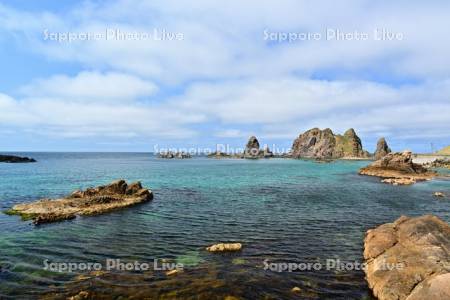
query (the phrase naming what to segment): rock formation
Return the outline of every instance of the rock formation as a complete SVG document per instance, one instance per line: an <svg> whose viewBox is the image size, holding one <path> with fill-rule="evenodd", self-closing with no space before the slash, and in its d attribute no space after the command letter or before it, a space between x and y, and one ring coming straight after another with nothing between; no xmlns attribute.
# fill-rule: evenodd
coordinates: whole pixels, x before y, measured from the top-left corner
<svg viewBox="0 0 450 300"><path fill-rule="evenodd" d="M374 152L374 157L376 160L380 159L386 155L390 153L391 153L391 149L389 148L387 143L384 137L383 137L379 139L377 143L377 147L375 153Z"/></svg>
<svg viewBox="0 0 450 300"><path fill-rule="evenodd" d="M354 129L350 129L345 132L344 135L335 135L330 128L322 130L318 128L313 128L300 135L294 142L292 147L291 154L292 158L342 158L346 157L353 158L366 158L369 156L367 151L363 150L360 138L357 135Z"/></svg>
<svg viewBox="0 0 450 300"><path fill-rule="evenodd" d="M364 244L364 257L366 261L366 279L375 296L381 300L394 300L450 299L450 226L445 222L435 216L427 215L414 218L402 216L393 223L388 223L371 230L367 231Z"/></svg>
<svg viewBox="0 0 450 300"><path fill-rule="evenodd" d="M152 192L148 189L143 188L140 182L136 182L129 185L123 180L119 180L107 185L94 188L89 188L84 191L79 190L64 198L52 200L46 199L41 200L31 203L20 204L16 205L6 213L21 215L23 219L33 219L35 225L64 220L72 219L79 215L91 215L103 213L111 210L129 206L152 200L153 196Z"/></svg>
<svg viewBox="0 0 450 300"><path fill-rule="evenodd" d="M15 156L11 155L0 155L0 162L11 163L27 163L36 162L36 160L32 158Z"/></svg>
<svg viewBox="0 0 450 300"><path fill-rule="evenodd" d="M169 151L165 152L162 152L158 154L158 158L171 159L187 159L192 157L189 153L181 152L176 152Z"/></svg>
<svg viewBox="0 0 450 300"><path fill-rule="evenodd" d="M386 183L399 184L411 184L420 181L431 179L437 175L435 172L429 171L421 165L413 163L412 154L410 151L391 153L372 163L368 166L360 169L359 174L364 175L375 176L383 178Z"/></svg>

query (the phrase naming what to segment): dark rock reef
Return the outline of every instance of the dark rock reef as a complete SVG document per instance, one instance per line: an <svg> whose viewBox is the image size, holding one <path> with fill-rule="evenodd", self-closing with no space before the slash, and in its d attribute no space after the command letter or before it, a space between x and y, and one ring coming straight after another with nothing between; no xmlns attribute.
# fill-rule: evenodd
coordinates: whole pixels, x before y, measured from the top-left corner
<svg viewBox="0 0 450 300"><path fill-rule="evenodd" d="M378 140L376 150L374 154L374 158L377 160L380 159L388 154L392 152L387 143L384 137L383 137Z"/></svg>
<svg viewBox="0 0 450 300"><path fill-rule="evenodd" d="M64 198L51 200L49 199L43 199L35 202L16 205L6 213L11 214L21 215L23 219L32 219L34 224L38 225L40 224L72 219L79 215L92 215L104 213L116 209L131 206L140 203L149 201L153 199L153 194L151 190L143 188L140 182L136 182L128 185L124 180L117 180L108 185L93 188L89 188L84 191L79 190Z"/></svg>
<svg viewBox="0 0 450 300"><path fill-rule="evenodd" d="M411 218L402 216L393 223L388 223L367 231L364 243L364 257L366 261L366 279L375 296L381 300L395 300L450 299L450 226L436 216L426 215L421 217Z"/></svg>
<svg viewBox="0 0 450 300"><path fill-rule="evenodd" d="M171 159L185 159L192 158L192 157L189 153L181 152L176 152L168 151L166 152L162 152L158 154L158 158Z"/></svg>
<svg viewBox="0 0 450 300"><path fill-rule="evenodd" d="M291 153L291 157L296 158L317 158L321 159L323 158L327 159L336 158L367 158L370 156L368 152L363 150L360 138L357 135L353 128L348 130L342 135L335 135L330 128L322 130L318 128L313 128L299 135L299 136L293 143Z"/></svg>
<svg viewBox="0 0 450 300"><path fill-rule="evenodd" d="M36 162L36 160L32 158L15 156L11 155L0 155L0 162L9 163L29 163Z"/></svg>
<svg viewBox="0 0 450 300"><path fill-rule="evenodd" d="M400 184L412 184L418 181L429 180L437 175L435 172L429 171L421 165L413 163L412 154L410 151L391 153L372 163L368 166L360 169L359 174L379 177L384 179L383 182L397 185Z"/></svg>

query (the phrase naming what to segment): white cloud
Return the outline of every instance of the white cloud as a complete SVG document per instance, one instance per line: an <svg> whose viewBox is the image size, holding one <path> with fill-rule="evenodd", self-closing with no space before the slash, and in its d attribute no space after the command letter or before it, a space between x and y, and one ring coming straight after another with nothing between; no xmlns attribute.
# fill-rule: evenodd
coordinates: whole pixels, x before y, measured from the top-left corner
<svg viewBox="0 0 450 300"><path fill-rule="evenodd" d="M88 101L93 99L98 100L114 101L115 100L126 101L133 100L138 97L145 96L149 96L156 92L157 88L155 84L151 82L143 80L137 77L124 74L111 72L103 74L96 72L82 72L74 77L69 77L65 75L58 75L43 79L37 79L30 84L21 88L21 92L30 97L47 97L62 98L66 100Z"/></svg>

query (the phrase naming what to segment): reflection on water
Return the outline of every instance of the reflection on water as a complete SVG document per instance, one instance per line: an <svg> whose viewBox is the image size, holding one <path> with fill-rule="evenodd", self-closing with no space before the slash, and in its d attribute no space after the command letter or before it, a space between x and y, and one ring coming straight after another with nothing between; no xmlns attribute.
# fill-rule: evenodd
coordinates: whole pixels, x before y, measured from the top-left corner
<svg viewBox="0 0 450 300"><path fill-rule="evenodd" d="M0 209L4 210L19 202L34 200L41 197L57 197L77 189L106 183L121 177L129 181L140 180L156 194L153 202L95 217L81 217L71 221L34 227L14 216L0 215L0 298L38 298L61 299L84 292L78 296L110 299L111 295L134 296L138 299L172 298L223 299L228 296L243 299L324 299L371 299L362 271L319 270L288 272L276 272L264 269L264 261L297 263L322 262L331 258L338 258L344 261L361 261L364 231L379 224L392 221L402 214L413 215L433 213L448 221L450 208L446 202L434 199L431 193L437 190L449 191L448 182L438 180L407 187L395 187L379 183L377 179L356 175L356 170L367 163L358 161L321 164L309 161L283 160L277 159L260 161L197 159L175 161L159 160L147 154L32 154L40 162L30 165L0 165ZM45 259L54 262L103 262L107 259L148 262L159 258L186 264L185 272L168 277L161 271L134 272L116 271L91 275L87 272L60 273L43 270ZM205 246L219 242L243 242L244 248L240 253L212 254L205 251ZM302 290L297 294L290 291L297 286Z"/></svg>

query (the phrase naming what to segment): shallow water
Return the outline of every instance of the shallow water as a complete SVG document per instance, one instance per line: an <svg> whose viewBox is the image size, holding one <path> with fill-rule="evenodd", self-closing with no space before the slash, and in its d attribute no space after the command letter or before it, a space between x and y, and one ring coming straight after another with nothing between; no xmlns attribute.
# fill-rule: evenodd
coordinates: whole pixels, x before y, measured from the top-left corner
<svg viewBox="0 0 450 300"><path fill-rule="evenodd" d="M5 210L17 203L65 195L76 189L108 183L121 177L130 182L138 180L154 191L155 197L152 202L94 217L80 217L71 221L35 227L15 216L0 214L0 298L12 298L32 299L51 293L68 295L80 289L91 289L101 293L107 291L116 295L146 295L150 298L167 297L190 298L205 292L206 299L228 295L246 299L328 298L339 299L372 299L362 271L325 269L326 259L339 259L344 262L362 261L363 236L366 230L386 222L391 222L403 214L413 216L432 213L450 222L450 201L433 198L432 192L439 191L450 192L450 181L436 180L409 186L394 186L382 184L375 178L356 175L358 168L368 163L363 161L340 161L319 164L312 161L279 159L263 160L219 160L203 158L184 160L160 160L150 154L134 153L28 153L39 161L35 164L0 164L0 209ZM75 280L77 275L90 272L62 273L43 270L45 259L51 262L103 262L107 259L121 259L125 261L153 262L153 258L185 263L185 274L167 280L163 273L115 271L87 284ZM278 272L264 269L265 262L306 263L320 262L323 269L314 271ZM223 255L206 253L203 247L221 241L238 241L244 244L243 252ZM296 285L303 291L296 296L289 291Z"/></svg>

